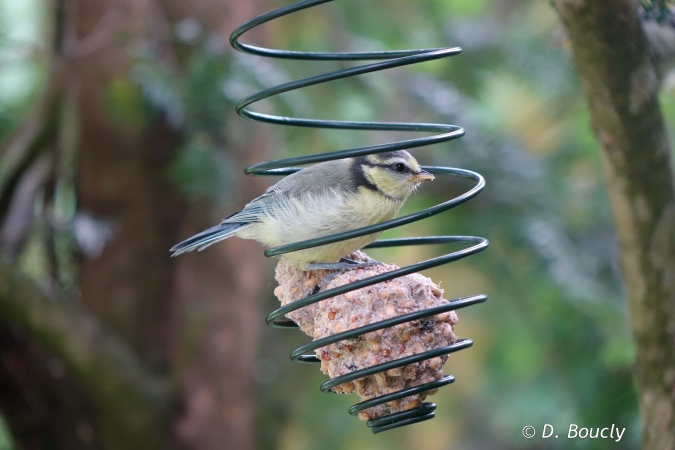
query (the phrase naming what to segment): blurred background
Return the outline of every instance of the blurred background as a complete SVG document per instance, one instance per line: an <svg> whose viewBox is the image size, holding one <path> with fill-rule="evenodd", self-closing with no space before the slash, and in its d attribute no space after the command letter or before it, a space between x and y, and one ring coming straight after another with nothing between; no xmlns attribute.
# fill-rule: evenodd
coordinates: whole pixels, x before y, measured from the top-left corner
<svg viewBox="0 0 675 450"><path fill-rule="evenodd" d="M226 41L234 27L262 12L288 3L274 0L51 0L0 0L0 227L5 291L12 282L23 305L0 310L0 449L83 448L139 448L325 450L608 448L607 440L525 440L520 433L524 425L626 427L626 434L616 448L631 449L639 447L639 419L631 366L634 357L610 207L604 188L600 158L579 83L565 48L565 38L551 5L538 0L383 0L334 2L276 21L246 36L244 41L284 49L357 51L450 46L463 47L462 56L326 84L281 96L255 108L299 117L452 123L466 128L465 138L414 152L423 164L466 168L484 174L488 186L478 198L454 210L386 233L384 237L462 234L487 237L492 243L486 252L424 273L445 288L445 298L485 293L489 302L460 311L456 335L474 340L474 348L452 355L444 370L458 379L432 398L438 405L436 420L375 435L346 411L358 397L321 395L317 386L327 378L316 367L291 363L288 353L309 339L300 332L265 327L265 314L276 308L274 266L257 244L232 239L200 253L169 259L168 248L238 209L276 180L243 176L243 167L254 162L396 140L393 134L282 128L246 121L233 114L234 103L246 94L289 80L347 66L339 62L301 63L236 54ZM459 181L439 179L408 200L403 213L445 201L468 186ZM371 257L402 265L453 251L452 246L372 250ZM666 87L661 97L668 122L675 120L675 98Z"/></svg>

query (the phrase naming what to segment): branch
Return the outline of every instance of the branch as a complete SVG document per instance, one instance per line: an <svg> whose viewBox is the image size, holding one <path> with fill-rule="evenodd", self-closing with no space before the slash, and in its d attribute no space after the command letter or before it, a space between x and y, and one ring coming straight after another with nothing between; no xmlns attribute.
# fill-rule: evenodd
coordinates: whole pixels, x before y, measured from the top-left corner
<svg viewBox="0 0 675 450"><path fill-rule="evenodd" d="M33 107L33 109L23 121L21 126L0 149L0 219L2 215L2 206L11 199L13 185L20 177L22 172L26 170L53 136L57 129L59 108L65 87L65 70L62 63L55 60L52 65L48 85Z"/></svg>
<svg viewBox="0 0 675 450"><path fill-rule="evenodd" d="M638 14L637 2L629 0L556 0L555 5L569 35L574 61L580 75L591 114L592 125L601 145L607 187L613 208L621 251L621 264L628 292L631 322L637 350L635 370L642 413L643 449L675 449L675 319L675 186L673 179L670 144L657 96L658 80Z"/></svg>
<svg viewBox="0 0 675 450"><path fill-rule="evenodd" d="M61 359L85 389L88 397L95 406L100 419L98 426L102 439L110 448L139 449L165 449L167 430L163 429L168 411L169 393L165 381L152 374L124 344L109 334L92 318L68 300L49 298L31 282L18 273L16 269L0 261L0 321L10 324L30 340Z"/></svg>
<svg viewBox="0 0 675 450"><path fill-rule="evenodd" d="M52 169L51 154L44 154L30 167L26 169L21 178L17 181L4 223L0 223L0 255L12 259L18 255L33 227L35 217L34 204L36 196L48 179Z"/></svg>

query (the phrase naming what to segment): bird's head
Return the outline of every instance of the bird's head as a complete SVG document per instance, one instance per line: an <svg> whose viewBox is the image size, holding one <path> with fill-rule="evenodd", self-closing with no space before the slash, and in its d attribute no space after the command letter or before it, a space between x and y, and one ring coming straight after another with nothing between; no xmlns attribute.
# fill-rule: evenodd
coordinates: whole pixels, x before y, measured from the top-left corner
<svg viewBox="0 0 675 450"><path fill-rule="evenodd" d="M424 181L433 180L434 176L421 168L415 158L409 152L401 150L392 152L370 155L356 159L356 170L362 171L365 187L375 189L385 196L395 200L404 201Z"/></svg>

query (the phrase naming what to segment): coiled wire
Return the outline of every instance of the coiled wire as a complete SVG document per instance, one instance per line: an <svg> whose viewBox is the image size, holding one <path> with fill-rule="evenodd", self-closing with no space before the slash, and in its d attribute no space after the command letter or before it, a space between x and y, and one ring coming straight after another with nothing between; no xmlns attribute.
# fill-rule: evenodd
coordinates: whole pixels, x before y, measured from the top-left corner
<svg viewBox="0 0 675 450"><path fill-rule="evenodd" d="M299 165L420 147L441 143L462 137L465 131L459 126L447 124L341 121L286 117L260 113L246 109L252 104L279 94L343 78L450 57L462 53L458 47L389 51L361 52L309 52L263 48L240 42L240 37L253 28L277 18L334 0L303 0L258 16L235 29L230 37L230 43L237 51L265 57L311 61L345 61L376 60L377 62L330 72L293 81L269 88L243 98L235 107L240 116L262 122L281 125L330 129L429 132L439 134L413 139L319 154L277 160L251 165L244 172L250 175L288 175L300 170ZM293 311L337 295L451 262L482 251L488 246L488 241L481 237L465 236L435 236L379 240L364 248L458 243L471 245L461 250L311 295L276 310L266 317L267 324L279 328L297 328L296 324L283 316ZM265 251L266 256L274 256L370 234L401 226L444 212L470 200L482 191L486 182L480 174L465 169L431 166L422 167L436 176L451 176L475 180L475 186L460 196L418 212L374 225L336 234L272 248ZM357 337L366 333L487 301L487 295L477 295L452 300L447 304L384 320L314 341L291 352L291 359L297 362L316 363L321 361L312 353L316 349L343 340ZM321 392L331 392L332 387L360 378L458 351L473 346L471 339L458 339L454 344L362 369L331 379L320 386ZM367 425L376 433L434 418L435 403L426 402L415 409L392 414L369 421ZM351 407L348 412L354 416L360 411L401 398L435 389L454 382L455 378L450 374L438 380L361 402Z"/></svg>

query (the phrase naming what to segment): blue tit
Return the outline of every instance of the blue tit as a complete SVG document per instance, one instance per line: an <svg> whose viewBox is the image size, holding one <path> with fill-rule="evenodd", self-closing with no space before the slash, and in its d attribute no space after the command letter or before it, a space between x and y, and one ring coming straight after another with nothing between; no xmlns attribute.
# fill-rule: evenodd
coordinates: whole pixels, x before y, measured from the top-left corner
<svg viewBox="0 0 675 450"><path fill-rule="evenodd" d="M394 218L406 200L424 180L434 180L433 175L421 168L413 156L405 150L325 162L310 166L288 176L266 190L264 194L247 204L244 209L226 218L218 225L202 232L176 245L170 250L173 257L196 249L201 250L215 243L233 236L255 240L270 248L347 231L379 223ZM283 257L303 270L323 268L338 268L339 261L355 251L376 240L380 233L374 233L360 237L284 254Z"/></svg>

